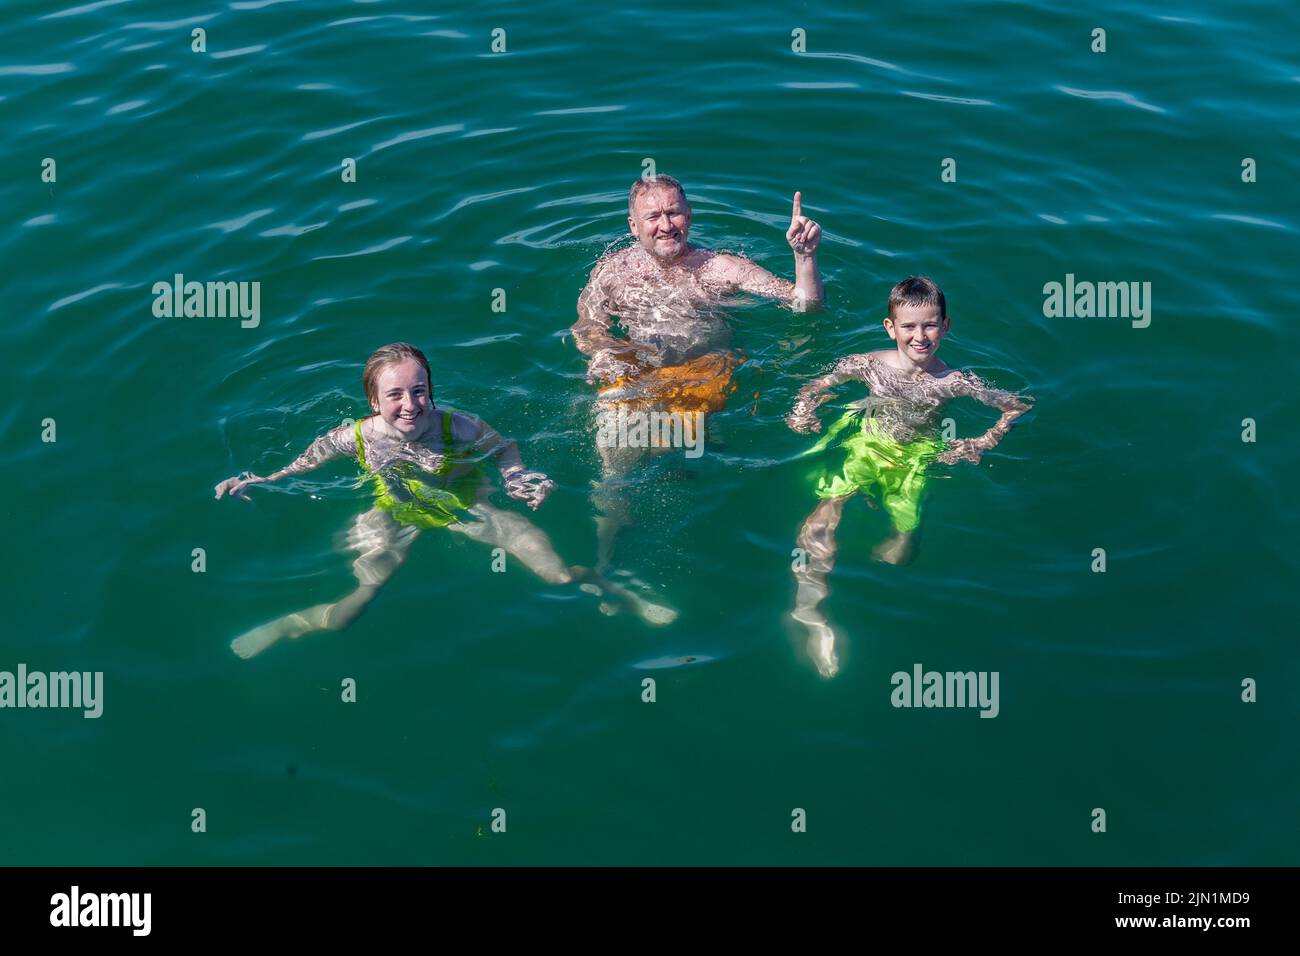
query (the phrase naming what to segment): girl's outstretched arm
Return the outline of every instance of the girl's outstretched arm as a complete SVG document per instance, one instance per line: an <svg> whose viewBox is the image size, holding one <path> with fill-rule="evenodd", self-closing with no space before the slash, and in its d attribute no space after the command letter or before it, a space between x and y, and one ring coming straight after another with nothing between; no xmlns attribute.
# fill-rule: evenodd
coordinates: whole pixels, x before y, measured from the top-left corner
<svg viewBox="0 0 1300 956"><path fill-rule="evenodd" d="M829 373L807 383L799 392L793 407L786 419L788 426L797 432L820 431L820 424L815 415L816 408L829 399L828 390L846 381L853 380L870 385L867 370L872 359L869 353L844 356Z"/></svg>
<svg viewBox="0 0 1300 956"><path fill-rule="evenodd" d="M541 472L527 470L523 464L515 440L505 438L478 416L460 413L466 421L471 430L469 438L477 451L493 459L501 473L506 493L511 498L525 502L535 511L555 488L554 482Z"/></svg>
<svg viewBox="0 0 1300 956"><path fill-rule="evenodd" d="M978 465L982 454L996 446L1009 432L1013 422L1032 407L1033 397L993 388L968 371L954 373L951 377L954 385L953 397L970 397L1002 412L1000 418L984 435L971 439L959 439L950 443L949 447L936 458L939 462L951 465L964 459Z"/></svg>
<svg viewBox="0 0 1300 956"><path fill-rule="evenodd" d="M351 427L343 425L320 436L291 464L267 477L258 476L248 472L226 479L215 486L215 497L219 499L226 495L251 500L244 491L250 485L277 481L281 478L309 472L327 461L349 454L355 447Z"/></svg>

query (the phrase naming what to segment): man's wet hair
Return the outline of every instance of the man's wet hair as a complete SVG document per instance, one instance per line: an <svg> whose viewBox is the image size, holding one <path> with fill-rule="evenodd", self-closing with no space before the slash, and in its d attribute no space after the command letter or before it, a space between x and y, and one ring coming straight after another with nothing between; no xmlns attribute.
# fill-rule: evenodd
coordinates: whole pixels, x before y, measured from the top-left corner
<svg viewBox="0 0 1300 956"><path fill-rule="evenodd" d="M628 207L630 216L635 216L635 199L650 188L661 187L673 188L678 192L683 204L689 204L683 187L679 181L667 174L659 174L654 176L640 178L633 183L629 191Z"/></svg>
<svg viewBox="0 0 1300 956"><path fill-rule="evenodd" d="M942 320L947 318L945 297L938 285L926 276L913 276L901 281L894 286L889 295L888 302L888 317L894 320L896 307L900 305L919 306L937 306Z"/></svg>

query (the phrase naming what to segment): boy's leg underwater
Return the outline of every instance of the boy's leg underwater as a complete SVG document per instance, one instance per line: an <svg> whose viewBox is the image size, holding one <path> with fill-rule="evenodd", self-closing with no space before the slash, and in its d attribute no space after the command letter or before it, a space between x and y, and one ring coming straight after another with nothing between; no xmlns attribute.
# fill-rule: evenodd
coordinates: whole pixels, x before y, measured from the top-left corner
<svg viewBox="0 0 1300 956"><path fill-rule="evenodd" d="M890 536L876 546L872 552L872 557L877 560L896 565L905 565L911 563L915 555L915 531L900 531L894 528Z"/></svg>
<svg viewBox="0 0 1300 956"><path fill-rule="evenodd" d="M844 504L850 496L822 499L805 521L797 537L797 545L804 553L804 560L796 564L794 569L797 585L795 608L791 616L808 630L808 650L820 673L826 677L833 677L840 668L835 649L836 636L819 607L828 594L827 576L833 568L837 549L835 533L842 516Z"/></svg>

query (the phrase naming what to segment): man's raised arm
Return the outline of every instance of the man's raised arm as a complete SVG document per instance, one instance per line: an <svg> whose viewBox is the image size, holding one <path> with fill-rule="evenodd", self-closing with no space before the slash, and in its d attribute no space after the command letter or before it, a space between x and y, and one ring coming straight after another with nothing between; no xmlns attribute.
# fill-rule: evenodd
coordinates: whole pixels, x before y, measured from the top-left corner
<svg viewBox="0 0 1300 956"><path fill-rule="evenodd" d="M801 209L801 193L795 192L791 223L786 236L795 256L795 283L781 278L742 256L721 253L715 259L724 279L732 289L764 297L783 300L797 311L804 311L820 304L823 298L823 288L816 257L816 250L820 244L821 228L816 222L803 216Z"/></svg>
<svg viewBox="0 0 1300 956"><path fill-rule="evenodd" d="M794 193L791 224L786 236L794 254L796 275L794 297L795 307L800 309L819 304L823 297L822 283L816 257L816 250L820 244L821 228L816 222L803 216L801 206L801 192Z"/></svg>

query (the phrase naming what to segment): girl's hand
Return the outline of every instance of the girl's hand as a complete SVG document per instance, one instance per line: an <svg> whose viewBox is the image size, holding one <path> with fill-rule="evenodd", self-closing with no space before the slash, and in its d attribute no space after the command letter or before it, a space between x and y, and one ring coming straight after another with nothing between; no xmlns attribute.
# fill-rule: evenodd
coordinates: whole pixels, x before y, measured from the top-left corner
<svg viewBox="0 0 1300 956"><path fill-rule="evenodd" d="M245 472L240 476L228 478L215 486L215 498L220 499L224 494L233 497L238 497L248 501L252 500L244 493L244 489L250 485L270 481L266 478L254 475L250 472Z"/></svg>
<svg viewBox="0 0 1300 956"><path fill-rule="evenodd" d="M973 464L979 464L982 454L987 448L984 443L976 439L957 439L950 443L947 449L935 459L941 463L951 465L963 460L969 461Z"/></svg>
<svg viewBox="0 0 1300 956"><path fill-rule="evenodd" d="M536 510L547 498L556 485L543 473L519 468L503 476L506 492L509 497L527 503L532 510Z"/></svg>

